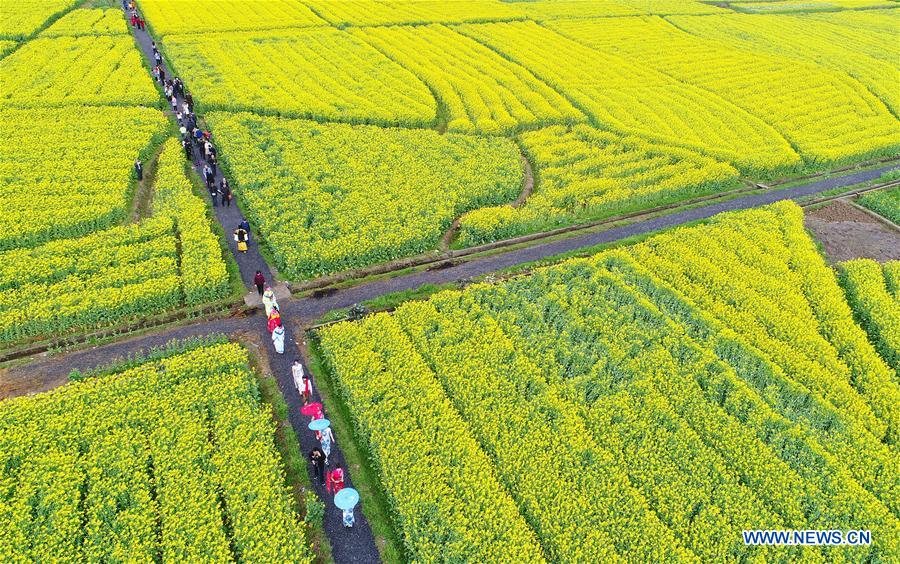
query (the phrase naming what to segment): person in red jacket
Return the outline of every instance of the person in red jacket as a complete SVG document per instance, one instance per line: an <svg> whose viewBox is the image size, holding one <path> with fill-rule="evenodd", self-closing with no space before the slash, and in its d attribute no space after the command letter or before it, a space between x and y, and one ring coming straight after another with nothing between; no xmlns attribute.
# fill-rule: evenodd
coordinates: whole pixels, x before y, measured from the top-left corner
<svg viewBox="0 0 900 564"><path fill-rule="evenodd" d="M342 467L339 463L335 469L328 474L326 489L328 493L336 494L343 489L345 485L344 478L344 472Z"/></svg>
<svg viewBox="0 0 900 564"><path fill-rule="evenodd" d="M266 279L261 271L257 270L254 279L254 284L256 285L259 295L262 296L264 292L264 288L266 283Z"/></svg>

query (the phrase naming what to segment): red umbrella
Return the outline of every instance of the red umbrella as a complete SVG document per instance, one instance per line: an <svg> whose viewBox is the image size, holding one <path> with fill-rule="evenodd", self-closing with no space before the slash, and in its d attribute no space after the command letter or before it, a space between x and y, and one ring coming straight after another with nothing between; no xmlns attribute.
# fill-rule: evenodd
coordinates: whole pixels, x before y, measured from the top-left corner
<svg viewBox="0 0 900 564"><path fill-rule="evenodd" d="M323 405L318 402L314 402L303 405L300 410L302 415L312 416L317 414L321 412Z"/></svg>

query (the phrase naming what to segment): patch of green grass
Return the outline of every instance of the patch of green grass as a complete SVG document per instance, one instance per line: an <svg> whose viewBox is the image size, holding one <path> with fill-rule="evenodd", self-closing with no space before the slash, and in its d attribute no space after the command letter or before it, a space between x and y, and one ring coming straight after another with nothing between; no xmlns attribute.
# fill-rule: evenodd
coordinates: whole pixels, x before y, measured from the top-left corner
<svg viewBox="0 0 900 564"><path fill-rule="evenodd" d="M360 495L362 509L371 527L377 548L383 562L391 563L408 561L405 552L390 515L390 506L382 488L376 470L371 466L369 452L357 439L352 429L350 412L334 385L333 376L322 361L320 348L315 334L309 333L308 366L314 376L317 387L324 403L329 406L329 419L348 466L352 474L354 486Z"/></svg>

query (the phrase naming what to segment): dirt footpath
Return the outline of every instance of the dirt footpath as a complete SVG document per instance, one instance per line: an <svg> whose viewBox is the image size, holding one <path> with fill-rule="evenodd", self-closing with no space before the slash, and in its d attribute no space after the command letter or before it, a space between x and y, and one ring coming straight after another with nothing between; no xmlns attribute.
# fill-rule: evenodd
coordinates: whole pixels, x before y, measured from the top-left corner
<svg viewBox="0 0 900 564"><path fill-rule="evenodd" d="M806 213L805 225L823 245L827 257L833 263L859 258L870 258L882 262L890 260L900 260L900 233L865 213L844 202L839 201Z"/></svg>

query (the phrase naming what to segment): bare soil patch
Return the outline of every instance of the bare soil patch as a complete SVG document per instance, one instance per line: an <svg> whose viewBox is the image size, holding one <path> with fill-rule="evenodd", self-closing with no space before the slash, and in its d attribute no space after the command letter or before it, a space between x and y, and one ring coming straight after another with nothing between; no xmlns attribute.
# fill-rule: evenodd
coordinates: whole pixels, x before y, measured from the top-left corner
<svg viewBox="0 0 900 564"><path fill-rule="evenodd" d="M805 221L806 226L821 243L824 248L826 256L831 262L839 262L859 258L869 258L882 262L890 260L900 260L900 233L850 205L844 202L838 201L821 208L808 212Z"/></svg>

